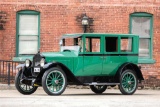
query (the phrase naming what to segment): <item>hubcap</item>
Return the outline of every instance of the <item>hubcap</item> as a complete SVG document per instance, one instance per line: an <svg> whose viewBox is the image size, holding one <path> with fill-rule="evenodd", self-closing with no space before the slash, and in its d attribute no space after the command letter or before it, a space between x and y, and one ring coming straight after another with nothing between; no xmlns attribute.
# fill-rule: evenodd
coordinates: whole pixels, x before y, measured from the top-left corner
<svg viewBox="0 0 160 107"><path fill-rule="evenodd" d="M55 80L55 84L58 84L59 82L59 80Z"/></svg>
<svg viewBox="0 0 160 107"><path fill-rule="evenodd" d="M22 90L25 92L29 92L33 90L34 88L35 87L24 84L20 81L20 76L19 79L19 86L21 89Z"/></svg>
<svg viewBox="0 0 160 107"><path fill-rule="evenodd" d="M128 72L124 74L122 78L122 87L127 93L131 93L135 90L136 86L136 79L135 75L129 72Z"/></svg>
<svg viewBox="0 0 160 107"><path fill-rule="evenodd" d="M60 71L56 70L52 71L48 74L46 81L46 84L49 91L53 93L58 93L63 90L65 84L65 80L64 76Z"/></svg>
<svg viewBox="0 0 160 107"><path fill-rule="evenodd" d="M99 90L100 90L105 86L98 85L94 85L95 88Z"/></svg>
<svg viewBox="0 0 160 107"><path fill-rule="evenodd" d="M29 92L33 90L33 86L31 86L24 84L19 84L20 88L25 92Z"/></svg>

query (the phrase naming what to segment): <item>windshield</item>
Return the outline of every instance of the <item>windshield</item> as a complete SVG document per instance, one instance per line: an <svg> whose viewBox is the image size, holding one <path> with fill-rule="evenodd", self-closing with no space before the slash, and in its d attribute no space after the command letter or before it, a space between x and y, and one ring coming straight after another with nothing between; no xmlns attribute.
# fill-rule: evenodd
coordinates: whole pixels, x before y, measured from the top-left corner
<svg viewBox="0 0 160 107"><path fill-rule="evenodd" d="M76 37L75 36L71 37L65 37L67 38L63 37L62 38L60 41L60 51L62 52L71 51L80 52L80 51L82 48L82 37L80 36Z"/></svg>

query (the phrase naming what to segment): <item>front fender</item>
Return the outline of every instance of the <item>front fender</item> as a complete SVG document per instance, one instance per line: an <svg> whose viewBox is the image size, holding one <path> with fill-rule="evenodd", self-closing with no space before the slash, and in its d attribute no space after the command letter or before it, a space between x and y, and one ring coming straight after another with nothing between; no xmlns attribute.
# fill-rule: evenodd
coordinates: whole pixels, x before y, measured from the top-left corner
<svg viewBox="0 0 160 107"><path fill-rule="evenodd" d="M48 68L51 64L55 64L53 63L48 63L44 65L43 68L44 69Z"/></svg>
<svg viewBox="0 0 160 107"><path fill-rule="evenodd" d="M68 81L72 82L76 85L85 85L77 79L74 75L66 66L61 63L55 62L51 62L53 63L48 63L43 66L43 69L48 69L52 67L56 67L54 66L60 67L60 69L62 69L66 75L68 80Z"/></svg>
<svg viewBox="0 0 160 107"><path fill-rule="evenodd" d="M18 64L20 65L16 66L16 69L23 68L25 67L25 64Z"/></svg>

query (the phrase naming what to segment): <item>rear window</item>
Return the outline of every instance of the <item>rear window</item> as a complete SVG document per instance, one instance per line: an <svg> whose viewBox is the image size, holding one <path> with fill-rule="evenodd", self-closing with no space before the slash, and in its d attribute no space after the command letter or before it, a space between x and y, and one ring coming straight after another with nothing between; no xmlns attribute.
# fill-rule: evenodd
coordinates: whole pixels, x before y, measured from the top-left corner
<svg viewBox="0 0 160 107"><path fill-rule="evenodd" d="M121 45L120 51L123 52L132 52L132 38L124 38L122 37L120 41Z"/></svg>

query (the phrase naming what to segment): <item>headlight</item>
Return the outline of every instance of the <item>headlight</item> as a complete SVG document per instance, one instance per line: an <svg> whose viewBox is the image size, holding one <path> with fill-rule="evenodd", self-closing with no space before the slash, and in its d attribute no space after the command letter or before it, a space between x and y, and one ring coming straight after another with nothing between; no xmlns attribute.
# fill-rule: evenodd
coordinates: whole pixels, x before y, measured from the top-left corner
<svg viewBox="0 0 160 107"><path fill-rule="evenodd" d="M26 68L27 67L31 66L31 61L28 59L26 59L25 64Z"/></svg>
<svg viewBox="0 0 160 107"><path fill-rule="evenodd" d="M45 63L45 59L43 57L40 62L40 66L43 67Z"/></svg>

